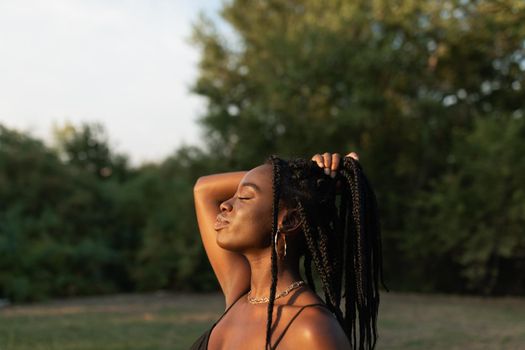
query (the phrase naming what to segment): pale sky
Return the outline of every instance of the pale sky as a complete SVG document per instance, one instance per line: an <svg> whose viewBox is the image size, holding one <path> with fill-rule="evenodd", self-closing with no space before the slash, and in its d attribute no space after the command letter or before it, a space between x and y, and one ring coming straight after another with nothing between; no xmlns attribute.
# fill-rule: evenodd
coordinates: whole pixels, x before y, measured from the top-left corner
<svg viewBox="0 0 525 350"><path fill-rule="evenodd" d="M191 28L201 10L210 15L216 15L223 1L217 0L0 0L0 124L27 132L50 143L53 124L63 125L67 120L77 126L80 122L100 122L106 127L114 149L127 154L135 165L147 160L160 161L182 144L199 144L201 137L195 119L205 111L205 100L188 92L197 75L198 49L189 43Z"/></svg>

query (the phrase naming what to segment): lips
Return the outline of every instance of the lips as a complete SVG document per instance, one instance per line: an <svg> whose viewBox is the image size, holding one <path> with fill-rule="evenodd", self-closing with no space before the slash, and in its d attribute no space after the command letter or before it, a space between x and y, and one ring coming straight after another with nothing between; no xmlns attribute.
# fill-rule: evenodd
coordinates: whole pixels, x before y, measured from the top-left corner
<svg viewBox="0 0 525 350"><path fill-rule="evenodd" d="M214 224L214 229L217 230L223 229L225 227L229 224L229 221L224 218L221 214L218 214L216 220Z"/></svg>

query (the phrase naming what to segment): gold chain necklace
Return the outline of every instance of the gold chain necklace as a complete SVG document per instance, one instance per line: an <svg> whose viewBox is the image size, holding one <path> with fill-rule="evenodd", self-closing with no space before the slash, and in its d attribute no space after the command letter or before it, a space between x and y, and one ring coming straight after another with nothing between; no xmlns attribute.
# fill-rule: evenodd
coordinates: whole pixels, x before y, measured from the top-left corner
<svg viewBox="0 0 525 350"><path fill-rule="evenodd" d="M287 288L282 292L278 294L275 298L276 299L283 297L289 294L289 292L301 286L301 285L305 284L305 281L300 280L302 281L295 281ZM270 298L266 297L260 298L255 298L251 297L251 289L248 293L247 298L250 303L253 304L268 303Z"/></svg>

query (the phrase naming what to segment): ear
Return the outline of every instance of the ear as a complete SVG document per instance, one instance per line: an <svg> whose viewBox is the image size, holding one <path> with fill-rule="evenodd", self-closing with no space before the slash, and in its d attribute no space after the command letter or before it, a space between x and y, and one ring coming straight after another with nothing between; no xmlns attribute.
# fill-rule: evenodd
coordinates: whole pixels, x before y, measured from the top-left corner
<svg viewBox="0 0 525 350"><path fill-rule="evenodd" d="M298 231L301 227L302 222L299 213L297 209L284 209L280 218L281 224L279 225L281 233L288 234Z"/></svg>

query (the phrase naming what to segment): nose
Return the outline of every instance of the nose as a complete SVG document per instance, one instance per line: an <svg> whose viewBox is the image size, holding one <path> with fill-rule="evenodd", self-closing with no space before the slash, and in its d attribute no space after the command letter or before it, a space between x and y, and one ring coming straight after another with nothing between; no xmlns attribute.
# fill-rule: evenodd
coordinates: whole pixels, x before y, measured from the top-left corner
<svg viewBox="0 0 525 350"><path fill-rule="evenodd" d="M224 201L220 204L220 208L221 212L228 212L232 210L232 205L230 203L230 199Z"/></svg>

